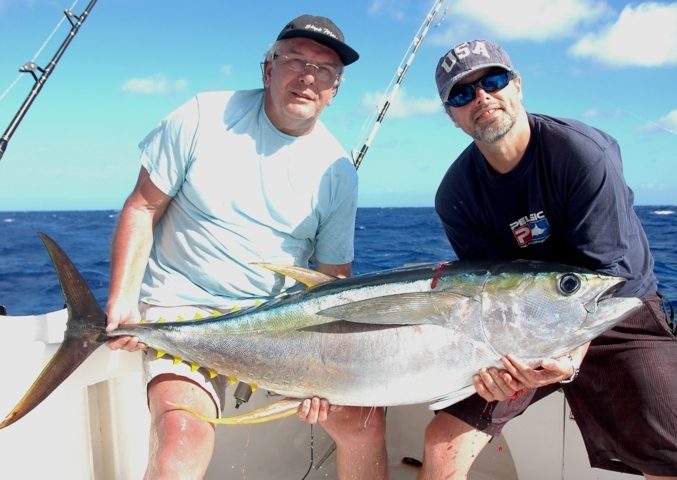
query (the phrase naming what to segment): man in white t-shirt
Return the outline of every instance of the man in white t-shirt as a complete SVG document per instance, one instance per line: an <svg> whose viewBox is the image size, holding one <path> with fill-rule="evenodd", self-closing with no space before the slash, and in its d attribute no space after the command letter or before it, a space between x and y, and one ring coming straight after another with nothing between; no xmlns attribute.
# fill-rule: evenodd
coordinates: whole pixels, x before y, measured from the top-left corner
<svg viewBox="0 0 677 480"><path fill-rule="evenodd" d="M336 95L345 66L358 60L358 53L344 43L343 32L326 17L304 15L286 24L263 62L263 90L200 93L166 117L140 144L142 167L135 187L124 205L114 237L110 288L107 309L109 332L121 324L148 320L188 318L250 305L270 299L294 283L250 264L257 262L307 266L311 261L320 272L339 277L350 276L357 197L357 174L345 151L319 120L320 114ZM148 357L144 361L151 421L151 446L146 478L202 478L212 457L215 436L213 426L167 404L179 403L210 416L221 414L226 380L219 376L211 378L185 364ZM387 477L384 415L382 409L368 415L356 406L330 409L327 400L316 398L305 400L299 409L300 418L309 423L320 422L337 443L337 467L340 478L373 480ZM108 343L114 349L136 350L141 347L136 337L121 337Z"/></svg>

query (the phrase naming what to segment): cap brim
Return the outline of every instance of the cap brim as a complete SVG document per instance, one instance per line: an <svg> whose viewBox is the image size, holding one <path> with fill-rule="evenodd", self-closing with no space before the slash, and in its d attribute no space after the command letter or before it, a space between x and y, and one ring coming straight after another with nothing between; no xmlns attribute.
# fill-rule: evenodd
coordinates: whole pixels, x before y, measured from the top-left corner
<svg viewBox="0 0 677 480"><path fill-rule="evenodd" d="M293 38L307 38L313 40L330 48L338 54L344 66L346 66L353 63L359 59L359 54L353 49L346 44L338 40L323 34L302 29L294 29L285 32L278 37L278 40Z"/></svg>

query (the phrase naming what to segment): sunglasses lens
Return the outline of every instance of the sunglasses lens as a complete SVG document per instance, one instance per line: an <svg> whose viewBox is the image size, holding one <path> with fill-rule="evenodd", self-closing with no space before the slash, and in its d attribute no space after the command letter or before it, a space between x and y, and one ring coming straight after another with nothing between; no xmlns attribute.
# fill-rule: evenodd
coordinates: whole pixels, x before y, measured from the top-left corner
<svg viewBox="0 0 677 480"><path fill-rule="evenodd" d="M484 91L490 93L498 91L506 87L507 85L514 76L513 72L503 71L488 74L476 81L471 83L457 86L452 89L445 104L449 106L458 108L466 105L472 101L475 97L475 91L477 86L481 87Z"/></svg>
<svg viewBox="0 0 677 480"><path fill-rule="evenodd" d="M494 92L503 89L507 85L508 81L508 72L502 72L489 75L485 76L480 80L479 85L487 92Z"/></svg>
<svg viewBox="0 0 677 480"><path fill-rule="evenodd" d="M475 95L475 87L472 85L463 85L451 90L447 103L451 106L456 107L460 107L465 105L472 101Z"/></svg>

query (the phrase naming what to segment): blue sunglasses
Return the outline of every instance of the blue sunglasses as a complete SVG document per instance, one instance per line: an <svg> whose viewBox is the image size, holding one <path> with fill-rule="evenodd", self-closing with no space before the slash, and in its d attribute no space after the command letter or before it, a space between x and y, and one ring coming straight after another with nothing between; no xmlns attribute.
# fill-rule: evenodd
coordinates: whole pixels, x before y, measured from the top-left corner
<svg viewBox="0 0 677 480"><path fill-rule="evenodd" d="M517 75L512 71L501 70L491 72L473 82L459 85L454 87L450 92L448 99L444 103L446 107L461 107L467 105L475 98L477 86L481 87L485 92L490 93L501 90L506 87L511 80Z"/></svg>

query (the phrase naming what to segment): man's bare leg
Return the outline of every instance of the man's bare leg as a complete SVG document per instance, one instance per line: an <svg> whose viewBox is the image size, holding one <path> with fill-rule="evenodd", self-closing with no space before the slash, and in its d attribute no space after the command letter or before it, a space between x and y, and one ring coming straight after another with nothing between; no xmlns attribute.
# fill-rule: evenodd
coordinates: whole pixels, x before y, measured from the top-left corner
<svg viewBox="0 0 677 480"><path fill-rule="evenodd" d="M316 397L312 399L306 399L299 408L299 417L309 423L320 423L337 445L336 456L337 472L339 480L388 480L388 467L385 436L386 429L385 412L382 407L331 407L331 412L328 402Z"/></svg>
<svg viewBox="0 0 677 480"><path fill-rule="evenodd" d="M193 479L203 479L213 454L215 438L214 426L209 423L198 419L190 413L168 404L170 402L187 406L194 410L210 416L216 416L216 408L210 395L203 389L187 379L169 374L164 374L153 379L148 387L148 398L151 417L149 460L144 480Z"/></svg>
<svg viewBox="0 0 677 480"><path fill-rule="evenodd" d="M439 412L433 419L426 428L425 435L423 465L417 478L419 480L465 480L475 459L490 440L491 436L479 431L461 420L444 412Z"/></svg>

